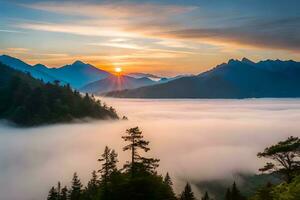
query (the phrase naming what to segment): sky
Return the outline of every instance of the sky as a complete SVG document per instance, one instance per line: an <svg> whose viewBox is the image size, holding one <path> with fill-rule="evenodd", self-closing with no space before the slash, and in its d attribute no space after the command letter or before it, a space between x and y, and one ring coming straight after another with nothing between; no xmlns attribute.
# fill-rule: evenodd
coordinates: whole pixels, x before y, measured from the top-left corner
<svg viewBox="0 0 300 200"><path fill-rule="evenodd" d="M300 61L300 1L296 0L283 1L279 0L229 0L225 1L209 0L185 0L117 1L113 0L107 1L94 0L80 1L0 0L0 54L6 54L17 57L31 64L41 63L51 67L59 67L80 60L94 65L99 68L110 71L117 67L121 67L124 72L146 72L160 75L197 74L207 70L230 59L239 59L246 57L255 61L270 59L295 60Z"/></svg>

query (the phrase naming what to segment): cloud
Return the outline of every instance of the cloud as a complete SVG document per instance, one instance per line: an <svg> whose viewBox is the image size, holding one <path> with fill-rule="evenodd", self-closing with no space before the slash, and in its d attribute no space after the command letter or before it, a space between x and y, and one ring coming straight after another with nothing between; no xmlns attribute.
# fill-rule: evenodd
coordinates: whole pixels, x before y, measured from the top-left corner
<svg viewBox="0 0 300 200"><path fill-rule="evenodd" d="M282 19L274 20L262 20L248 21L241 25L237 26L231 26L219 28L195 28L178 30L162 33L162 36L174 38L186 39L191 40L196 40L200 41L213 43L236 44L255 47L264 48L268 48L283 49L295 51L300 51L300 17L295 17L293 18Z"/></svg>
<svg viewBox="0 0 300 200"><path fill-rule="evenodd" d="M121 115L125 114L129 117L129 121L112 122L108 121L97 121L88 123L46 126L26 129L10 127L1 122L0 129L0 189L1 199L10 200L20 199L24 200L39 199L45 198L51 186L61 180L63 184L70 184L73 172L77 172L85 185L91 172L100 166L97 161L106 144L118 151L120 163L119 167L130 158L128 152L123 152L122 148L125 144L121 137L126 129L138 125L143 131L146 139L150 141L151 151L147 154L161 159L159 172L165 174L168 170L175 184L175 189L178 194L186 181L194 182L212 180L220 178L231 179L234 172L256 173L258 168L262 166L265 161L257 158L255 154L268 146L286 138L291 135L300 136L300 128L297 123L300 119L300 101L284 99L271 100L267 99L231 100L169 100L115 99L102 99L106 102L116 108ZM27 180L25 184L19 180Z"/></svg>
<svg viewBox="0 0 300 200"><path fill-rule="evenodd" d="M126 32L121 30L114 27L109 27L89 26L85 25L67 24L61 24L41 23L24 23L16 25L18 26L18 27L26 29L39 30L41 31L56 32L74 34L78 35L89 36L101 36L122 37L132 37L137 35L134 33Z"/></svg>
<svg viewBox="0 0 300 200"><path fill-rule="evenodd" d="M184 6L168 5L158 4L136 3L123 3L119 2L115 3L112 2L108 3L74 2L52 2L42 2L31 4L23 5L30 8L52 12L60 13L68 15L76 15L89 17L96 18L100 17L117 18L133 18L140 17L161 18L165 18L172 15L176 15L192 11L197 7L193 6Z"/></svg>
<svg viewBox="0 0 300 200"><path fill-rule="evenodd" d="M271 49L282 49L296 51L300 51L300 18L296 16L280 16L264 19L263 16L241 17L236 18L232 16L228 18L224 25L219 22L211 24L205 24L190 23L194 20L201 21L201 15L198 15L202 10L195 6L185 6L154 4L138 3L97 3L63 2L64 3L52 2L28 4L27 7L40 10L68 15L75 15L87 17L79 19L74 23L67 22L57 23L23 23L16 26L20 28L73 34L87 36L103 36L141 38L154 38L162 40L159 44L173 48L188 48L182 41L192 41L196 44L209 44L217 46L232 46ZM215 13L210 13L210 18L220 20L219 14ZM174 20L180 16L182 20ZM189 17L190 12L195 14ZM209 18L204 17L205 21ZM110 45L116 46L116 43Z"/></svg>
<svg viewBox="0 0 300 200"><path fill-rule="evenodd" d="M9 33L24 33L21 31L15 30L1 29L0 28L0 32Z"/></svg>

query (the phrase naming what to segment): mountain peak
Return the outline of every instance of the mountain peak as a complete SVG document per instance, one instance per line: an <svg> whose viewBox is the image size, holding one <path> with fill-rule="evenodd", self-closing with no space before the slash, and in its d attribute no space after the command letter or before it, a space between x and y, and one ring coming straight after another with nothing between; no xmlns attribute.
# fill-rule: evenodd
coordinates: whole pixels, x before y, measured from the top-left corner
<svg viewBox="0 0 300 200"><path fill-rule="evenodd" d="M232 64L240 61L235 59L230 59L228 62L228 64Z"/></svg>
<svg viewBox="0 0 300 200"><path fill-rule="evenodd" d="M39 63L37 64L36 64L32 67L37 68L49 68L44 65Z"/></svg>
<svg viewBox="0 0 300 200"><path fill-rule="evenodd" d="M254 64L254 62L249 59L245 57L244 58L243 57L241 61L248 64Z"/></svg>
<svg viewBox="0 0 300 200"><path fill-rule="evenodd" d="M71 65L87 65L85 63L79 60L77 60Z"/></svg>

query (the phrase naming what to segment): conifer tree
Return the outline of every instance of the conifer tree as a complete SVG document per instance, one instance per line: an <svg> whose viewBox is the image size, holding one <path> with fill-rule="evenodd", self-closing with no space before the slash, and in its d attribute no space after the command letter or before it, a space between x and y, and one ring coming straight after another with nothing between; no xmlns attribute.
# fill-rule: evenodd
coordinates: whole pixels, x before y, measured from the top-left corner
<svg viewBox="0 0 300 200"><path fill-rule="evenodd" d="M241 200L245 199L241 194L238 188L237 187L236 183L234 182L232 186L231 195L232 200Z"/></svg>
<svg viewBox="0 0 300 200"><path fill-rule="evenodd" d="M72 183L69 193L69 200L80 200L82 193L82 185L80 180L76 172L75 172L73 176Z"/></svg>
<svg viewBox="0 0 300 200"><path fill-rule="evenodd" d="M173 184L168 172L167 172L165 177L164 178L164 183L170 187L174 186L173 185Z"/></svg>
<svg viewBox="0 0 300 200"><path fill-rule="evenodd" d="M163 182L167 187L167 192L169 195L170 196L175 197L175 194L173 189L173 185L170 175L169 177L169 173L167 172L163 180ZM174 199L176 198L172 198L170 199Z"/></svg>
<svg viewBox="0 0 300 200"><path fill-rule="evenodd" d="M129 142L129 144L124 147L123 150L126 151L128 150L131 151L131 163L127 163L124 167L126 170L126 168L130 170L133 177L137 169L136 168L137 166L141 167L146 171L152 173L154 173L156 168L158 167L158 163L159 161L158 159L142 157L138 152L139 149L145 151L143 152L147 152L151 149L148 147L149 143L150 142L143 139L142 131L139 130L139 127L135 127L126 130L127 135L121 137L125 140Z"/></svg>
<svg viewBox="0 0 300 200"><path fill-rule="evenodd" d="M98 177L95 170L94 172L93 170L92 175L92 177L88 183L86 188L84 192L85 194L85 198L83 199L87 200L91 200L95 198L96 197L99 183Z"/></svg>
<svg viewBox="0 0 300 200"><path fill-rule="evenodd" d="M245 200L246 198L242 195L237 187L236 183L234 182L231 189L227 189L226 195L225 196L225 200Z"/></svg>
<svg viewBox="0 0 300 200"><path fill-rule="evenodd" d="M206 190L205 195L200 199L203 200L210 200L210 198L207 191Z"/></svg>
<svg viewBox="0 0 300 200"><path fill-rule="evenodd" d="M47 199L48 200L57 200L59 195L58 194L58 193L55 187L52 187L49 192Z"/></svg>
<svg viewBox="0 0 300 200"><path fill-rule="evenodd" d="M61 189L60 198L59 200L67 200L68 198L68 190L66 186Z"/></svg>
<svg viewBox="0 0 300 200"><path fill-rule="evenodd" d="M230 188L228 188L225 195L225 200L231 200L231 192Z"/></svg>
<svg viewBox="0 0 300 200"><path fill-rule="evenodd" d="M104 151L100 159L97 160L100 162L102 162L101 168L97 171L101 173L102 182L105 184L107 183L109 178L113 172L117 171L117 161L118 163L117 156L118 156L116 152L113 150L112 150L107 146L106 146Z"/></svg>
<svg viewBox="0 0 300 200"><path fill-rule="evenodd" d="M192 191L191 187L189 183L187 183L185 187L183 192L182 193L180 197L180 200L196 200L196 199L193 192Z"/></svg>

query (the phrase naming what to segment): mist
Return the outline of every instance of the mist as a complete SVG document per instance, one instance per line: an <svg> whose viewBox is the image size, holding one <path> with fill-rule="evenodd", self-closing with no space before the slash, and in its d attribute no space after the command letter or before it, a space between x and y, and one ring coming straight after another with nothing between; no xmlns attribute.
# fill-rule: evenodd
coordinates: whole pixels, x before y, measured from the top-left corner
<svg viewBox="0 0 300 200"><path fill-rule="evenodd" d="M103 100L115 108L121 116L125 115L130 119L126 121L93 121L84 123L52 125L33 128L21 128L13 127L4 122L0 122L0 199L11 200L21 199L26 200L38 200L45 199L51 186L61 181L63 185L70 183L73 173L76 171L84 184L89 180L91 172L99 168L97 160L107 145L117 151L119 155L119 168L129 159L129 154L122 151L122 148L125 144L121 138L127 128L139 126L150 143L151 150L147 155L161 159L158 171L163 174L169 172L175 184L175 192L180 192L186 181L192 182L231 178L234 173L258 173L257 169L263 165L264 161L256 157L257 152L261 151L267 146L278 142L292 135L300 137L300 99L259 99L237 100L152 100L130 99L111 99L107 98Z"/></svg>

